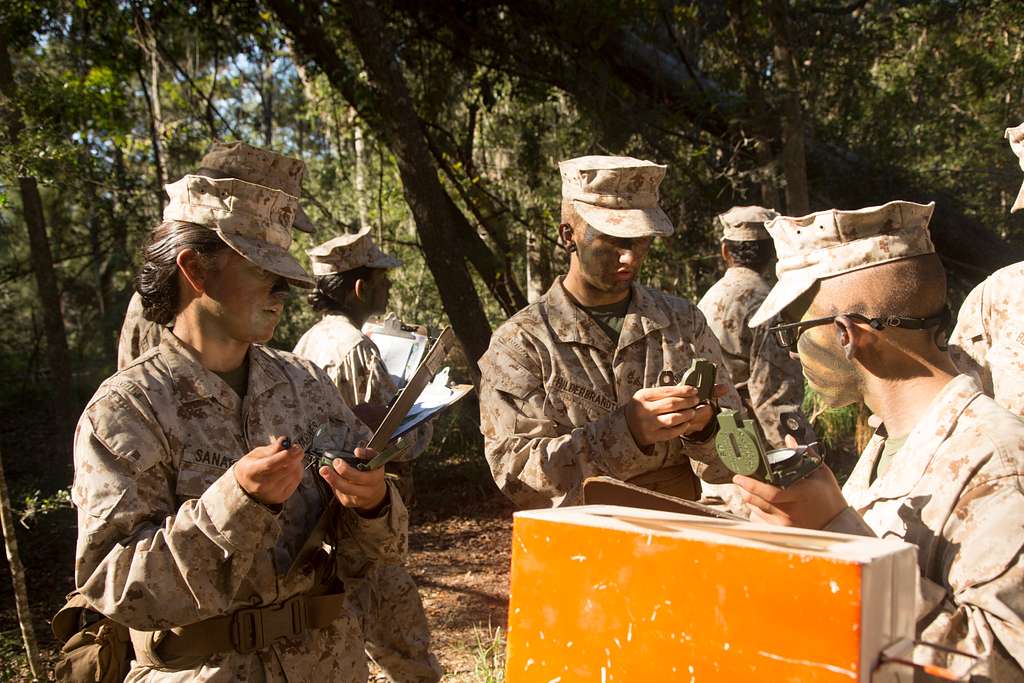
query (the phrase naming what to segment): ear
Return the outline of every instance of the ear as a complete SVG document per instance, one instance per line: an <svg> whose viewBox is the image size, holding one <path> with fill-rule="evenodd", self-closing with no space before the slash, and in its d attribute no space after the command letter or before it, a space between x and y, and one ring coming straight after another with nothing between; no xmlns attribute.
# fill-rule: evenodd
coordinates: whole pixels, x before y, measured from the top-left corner
<svg viewBox="0 0 1024 683"><path fill-rule="evenodd" d="M855 360L863 351L866 340L867 331L857 324L847 316L843 315L837 317L833 323L839 346L843 348L845 357L849 360Z"/></svg>
<svg viewBox="0 0 1024 683"><path fill-rule="evenodd" d="M567 223L562 223L558 226L559 230L559 236L561 245L565 248L567 252L571 253L576 250L572 226Z"/></svg>
<svg viewBox="0 0 1024 683"><path fill-rule="evenodd" d="M355 283L352 291L358 301L365 301L366 299L368 284L364 278L358 278Z"/></svg>
<svg viewBox="0 0 1024 683"><path fill-rule="evenodd" d="M725 241L723 239L720 243L720 252L722 260L729 266L733 265L732 264L732 258L731 253Z"/></svg>
<svg viewBox="0 0 1024 683"><path fill-rule="evenodd" d="M187 248L180 251L176 258L176 263L180 271L184 278L186 286L192 289L197 297L201 295L205 292L205 279L206 273L200 259L199 254L192 249Z"/></svg>

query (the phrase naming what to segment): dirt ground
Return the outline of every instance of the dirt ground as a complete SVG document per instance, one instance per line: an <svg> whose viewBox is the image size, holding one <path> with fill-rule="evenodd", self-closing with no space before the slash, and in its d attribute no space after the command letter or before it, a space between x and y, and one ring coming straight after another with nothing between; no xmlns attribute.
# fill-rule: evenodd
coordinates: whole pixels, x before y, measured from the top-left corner
<svg viewBox="0 0 1024 683"><path fill-rule="evenodd" d="M512 509L494 485L482 456L482 442L473 419L474 407L468 400L460 411L436 425L432 449L417 462L415 473L416 502L411 519L409 568L420 587L434 639L436 653L446 672L445 681L493 681L495 656L500 662L501 652L492 652L496 630L500 639L507 618L509 558ZM36 634L48 663L52 662L57 649L47 622L72 588L75 536L75 513L65 506L27 520L28 528L19 527L19 550L27 569L27 580ZM36 449L18 451L3 445L2 453L16 508L24 508L23 499L38 490L45 498L71 483L71 466L54 453ZM7 560L0 556L0 681L30 680L24 658ZM0 444L37 444L49 426L46 418L8 414L0 420Z"/></svg>

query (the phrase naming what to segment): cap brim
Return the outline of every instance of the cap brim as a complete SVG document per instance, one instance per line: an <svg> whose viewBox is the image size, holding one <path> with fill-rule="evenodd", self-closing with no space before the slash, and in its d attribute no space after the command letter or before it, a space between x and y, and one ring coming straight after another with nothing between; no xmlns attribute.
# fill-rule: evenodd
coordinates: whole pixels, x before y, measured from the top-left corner
<svg viewBox="0 0 1024 683"><path fill-rule="evenodd" d="M315 285L315 281L304 269L299 261L286 249L262 241L230 234L217 230L219 237L235 251L252 263L263 269L287 279L290 283L300 287L311 288Z"/></svg>
<svg viewBox="0 0 1024 683"><path fill-rule="evenodd" d="M293 227L296 229L309 234L313 234L317 231L315 226L304 211L300 205L297 209L293 222Z"/></svg>
<svg viewBox="0 0 1024 683"><path fill-rule="evenodd" d="M654 207L643 209L609 209L588 204L574 199L573 205L578 214L590 225L600 232L614 237L627 238L640 238L644 237L669 236L674 233L674 227L670 219L660 207Z"/></svg>
<svg viewBox="0 0 1024 683"><path fill-rule="evenodd" d="M753 315L748 323L748 327L755 328L775 318L787 307L793 303L812 287L818 278L810 271L800 272L798 271L777 281L761 305Z"/></svg>

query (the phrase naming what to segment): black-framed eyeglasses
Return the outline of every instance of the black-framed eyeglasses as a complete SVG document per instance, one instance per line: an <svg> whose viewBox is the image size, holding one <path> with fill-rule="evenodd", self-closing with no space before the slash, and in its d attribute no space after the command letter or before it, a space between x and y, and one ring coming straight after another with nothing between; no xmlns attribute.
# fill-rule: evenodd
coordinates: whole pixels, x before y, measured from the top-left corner
<svg viewBox="0 0 1024 683"><path fill-rule="evenodd" d="M936 342L940 349L945 349L945 334L951 320L951 313L945 306L940 314L924 318L896 316L870 317L855 313L839 314L822 318L772 326L767 331L772 335L779 346L785 349L795 349L799 338L806 330L818 326L830 324L837 318L843 316L867 324L874 329L881 330L887 327L916 330L936 328Z"/></svg>

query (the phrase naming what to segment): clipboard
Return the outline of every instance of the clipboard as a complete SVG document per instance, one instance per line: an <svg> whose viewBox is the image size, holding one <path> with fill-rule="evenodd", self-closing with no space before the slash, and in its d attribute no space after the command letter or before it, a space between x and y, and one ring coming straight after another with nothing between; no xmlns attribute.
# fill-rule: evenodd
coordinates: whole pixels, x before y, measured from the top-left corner
<svg viewBox="0 0 1024 683"><path fill-rule="evenodd" d="M394 448L390 453L384 449L424 389L433 379L436 373L441 370L448 355L455 346L456 338L451 327L446 327L441 333L421 362L416 371L394 401L383 420L374 433L366 447L377 450L379 454L365 465L366 469L376 469L392 459L402 451Z"/></svg>

